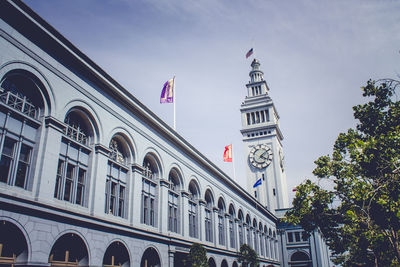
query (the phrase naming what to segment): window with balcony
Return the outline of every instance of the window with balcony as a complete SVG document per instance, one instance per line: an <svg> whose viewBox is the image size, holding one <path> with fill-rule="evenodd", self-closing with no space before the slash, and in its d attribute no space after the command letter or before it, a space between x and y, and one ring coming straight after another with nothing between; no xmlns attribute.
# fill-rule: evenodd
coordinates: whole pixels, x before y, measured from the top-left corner
<svg viewBox="0 0 400 267"><path fill-rule="evenodd" d="M180 199L179 195L180 185L180 181L179 177L180 175L176 169L172 169L169 174L168 181L169 179L168 201L168 230L172 232L178 233L179 231L179 203Z"/></svg>
<svg viewBox="0 0 400 267"><path fill-rule="evenodd" d="M80 111L72 111L67 115L65 120L66 126L64 134L62 138L59 157L54 194L55 198L83 206L86 206L87 178L91 149L88 142L83 143L78 139L78 135L71 137L68 133L68 127L73 128L78 128L81 136L85 136L87 142L91 133L89 129L88 124Z"/></svg>
<svg viewBox="0 0 400 267"><path fill-rule="evenodd" d="M144 160L143 164L142 187L142 223L152 226L156 227L156 213L158 194L157 189L158 191L158 186L159 170L157 162L153 155L147 155Z"/></svg>
<svg viewBox="0 0 400 267"><path fill-rule="evenodd" d="M198 201L199 191L197 186L195 182L191 181L189 185L189 197L188 201L189 231L189 236L192 237L197 238L198 236Z"/></svg>
<svg viewBox="0 0 400 267"><path fill-rule="evenodd" d="M31 178L33 175L32 165L37 148L37 136L41 127L40 114L42 112L44 104L39 91L40 83L27 75L12 72L2 80L0 88L0 182L25 189L30 190L33 182Z"/></svg>
<svg viewBox="0 0 400 267"><path fill-rule="evenodd" d="M206 241L211 242L213 242L213 234L212 215L213 203L214 203L212 194L210 190L207 190L205 196L205 200L206 204L205 209L205 229Z"/></svg>
<svg viewBox="0 0 400 267"><path fill-rule="evenodd" d="M126 217L126 187L128 175L127 156L123 149L122 141L118 138L114 137L110 142L109 146L110 150L108 164L106 179L105 206L105 212L112 215L124 218Z"/></svg>

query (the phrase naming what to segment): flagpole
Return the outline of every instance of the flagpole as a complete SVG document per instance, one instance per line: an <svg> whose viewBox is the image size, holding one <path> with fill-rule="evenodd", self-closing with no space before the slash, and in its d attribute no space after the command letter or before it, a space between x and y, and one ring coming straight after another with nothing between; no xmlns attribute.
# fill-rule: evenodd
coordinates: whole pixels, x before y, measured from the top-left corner
<svg viewBox="0 0 400 267"><path fill-rule="evenodd" d="M173 114L174 112L173 117L174 115L173 121L174 129L176 132L176 100L175 85L175 76L174 74L173 81Z"/></svg>
<svg viewBox="0 0 400 267"><path fill-rule="evenodd" d="M234 181L236 181L235 166L235 158L233 152L234 154L233 149L233 142L232 144L232 161L233 171L233 175Z"/></svg>

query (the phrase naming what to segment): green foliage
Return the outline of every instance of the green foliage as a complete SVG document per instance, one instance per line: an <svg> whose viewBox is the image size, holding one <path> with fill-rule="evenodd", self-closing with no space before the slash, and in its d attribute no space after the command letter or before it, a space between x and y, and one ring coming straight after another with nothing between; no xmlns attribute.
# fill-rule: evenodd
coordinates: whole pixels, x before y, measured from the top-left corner
<svg viewBox="0 0 400 267"><path fill-rule="evenodd" d="M350 129L345 133L340 133L334 145L332 156L323 156L315 161L316 167L313 173L319 180L327 179L333 183L333 189L325 189L309 180L298 186L293 204L293 209L287 212L285 221L294 224L300 224L309 233L316 229L320 230L326 239L327 243L336 257L336 262L348 266L398 266L400 262L400 181L399 173L400 155L400 103L397 99L396 90L400 85L400 81L388 80L382 80L377 82L368 81L366 86L362 88L364 97L368 97L370 101L364 104L353 107L355 119L359 120L356 129Z"/></svg>
<svg viewBox="0 0 400 267"><path fill-rule="evenodd" d="M249 245L245 244L244 244L242 245L241 245L239 254L238 255L238 262L243 264L241 265L243 266L247 266L250 264L251 267L257 266L258 262L259 263L257 254Z"/></svg>
<svg viewBox="0 0 400 267"><path fill-rule="evenodd" d="M193 243L187 256L185 263L186 266L199 267L208 267L207 255L207 251L206 250L201 244L197 243Z"/></svg>

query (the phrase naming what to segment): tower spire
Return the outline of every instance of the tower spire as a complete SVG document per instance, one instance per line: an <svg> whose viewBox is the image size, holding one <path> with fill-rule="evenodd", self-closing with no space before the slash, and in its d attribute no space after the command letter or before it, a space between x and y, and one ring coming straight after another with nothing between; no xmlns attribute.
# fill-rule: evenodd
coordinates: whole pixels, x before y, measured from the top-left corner
<svg viewBox="0 0 400 267"><path fill-rule="evenodd" d="M248 97L253 97L263 95L267 95L269 90L269 89L265 80L264 79L264 74L260 69L260 63L256 58L252 61L251 65L252 69L249 73L250 80L248 84L246 86L248 89Z"/></svg>

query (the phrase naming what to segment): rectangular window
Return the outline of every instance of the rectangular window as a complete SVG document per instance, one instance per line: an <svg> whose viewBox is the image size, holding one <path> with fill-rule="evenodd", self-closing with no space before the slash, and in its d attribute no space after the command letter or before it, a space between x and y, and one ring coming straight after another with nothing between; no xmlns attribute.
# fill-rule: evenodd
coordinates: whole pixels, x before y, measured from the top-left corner
<svg viewBox="0 0 400 267"><path fill-rule="evenodd" d="M152 197L150 200L150 225L155 226L155 219L154 200Z"/></svg>
<svg viewBox="0 0 400 267"><path fill-rule="evenodd" d="M293 233L292 232L288 232L287 235L288 239L288 243L292 243L293 241Z"/></svg>
<svg viewBox="0 0 400 267"><path fill-rule="evenodd" d="M196 238L197 238L197 205L193 201L189 200L189 236Z"/></svg>
<svg viewBox="0 0 400 267"><path fill-rule="evenodd" d="M117 184L115 182L111 182L110 200L110 204L109 213L111 214L115 214L116 199L117 195L116 197Z"/></svg>
<svg viewBox="0 0 400 267"><path fill-rule="evenodd" d="M247 125L251 125L251 122L250 113L246 113L247 121Z"/></svg>
<svg viewBox="0 0 400 267"><path fill-rule="evenodd" d="M238 233L239 231L239 240L240 246L244 243L243 240L243 228L241 224L240 223L238 227L239 227L238 231L239 229Z"/></svg>
<svg viewBox="0 0 400 267"><path fill-rule="evenodd" d="M234 227L233 222L232 220L229 220L229 224L230 240L230 246L233 248L237 247L235 245Z"/></svg>
<svg viewBox="0 0 400 267"><path fill-rule="evenodd" d="M221 245L225 245L224 224L224 218L220 215L218 215L218 222L219 238L219 244Z"/></svg>
<svg viewBox="0 0 400 267"><path fill-rule="evenodd" d="M296 242L300 242L301 241L300 238L300 232L295 232L295 238Z"/></svg>
<svg viewBox="0 0 400 267"><path fill-rule="evenodd" d="M80 168L79 167L78 173L77 190L76 194L76 198L75 203L81 205L83 205L84 201L85 183L85 176L86 172L84 169Z"/></svg>
<svg viewBox="0 0 400 267"><path fill-rule="evenodd" d="M60 159L58 163L58 166L56 180L54 193L54 197L56 198L60 198L61 190L62 178L64 165L64 161Z"/></svg>
<svg viewBox="0 0 400 267"><path fill-rule="evenodd" d="M68 164L67 167L65 183L64 190L64 200L66 201L70 201L71 199L72 192L73 188L73 174L75 166L71 164Z"/></svg>
<svg viewBox="0 0 400 267"><path fill-rule="evenodd" d="M304 241L308 241L308 237L306 233L306 232L303 231L302 234L302 240Z"/></svg>
<svg viewBox="0 0 400 267"><path fill-rule="evenodd" d="M125 187L121 185L119 185L119 195L118 216L120 217L124 217L124 207L125 191Z"/></svg>
<svg viewBox="0 0 400 267"><path fill-rule="evenodd" d="M85 154L89 155L89 152L84 152L81 147L74 143L63 138L60 147L60 157L58 163L57 173L56 178L54 192L54 197L62 200L70 202L77 205L84 206L85 202L86 182L87 165L79 161L80 155Z"/></svg>
<svg viewBox="0 0 400 267"><path fill-rule="evenodd" d="M144 195L143 198L143 223L148 224L148 197Z"/></svg>
<svg viewBox="0 0 400 267"><path fill-rule="evenodd" d="M7 183L8 183L11 176L12 175L11 170L14 160L13 161L14 155L14 148L16 144L16 141L10 138L6 137L5 138L2 154L0 162L0 182Z"/></svg>
<svg viewBox="0 0 400 267"><path fill-rule="evenodd" d="M178 232L178 217L177 219L178 211L178 206L177 204L178 200L178 196L175 192L171 191L169 191L169 195L168 212L168 230L174 232Z"/></svg>
<svg viewBox="0 0 400 267"><path fill-rule="evenodd" d="M18 164L15 181L15 185L22 188L26 188L26 182L28 175L30 163L31 154L32 148L24 144L21 145L21 146Z"/></svg>

